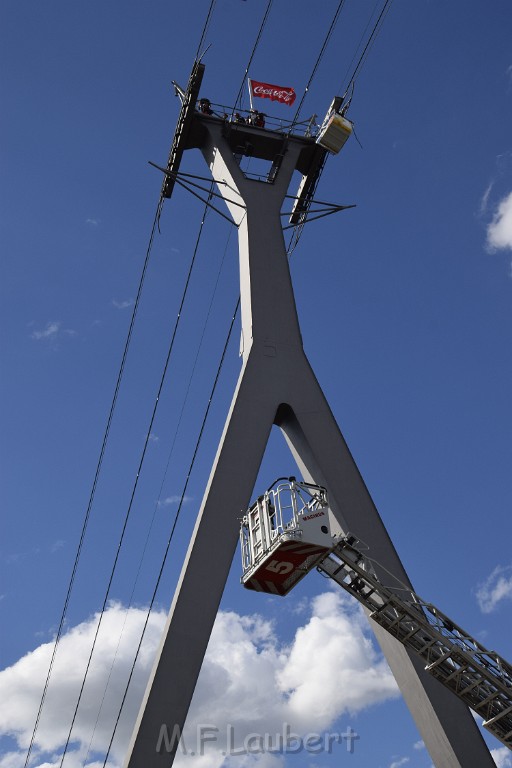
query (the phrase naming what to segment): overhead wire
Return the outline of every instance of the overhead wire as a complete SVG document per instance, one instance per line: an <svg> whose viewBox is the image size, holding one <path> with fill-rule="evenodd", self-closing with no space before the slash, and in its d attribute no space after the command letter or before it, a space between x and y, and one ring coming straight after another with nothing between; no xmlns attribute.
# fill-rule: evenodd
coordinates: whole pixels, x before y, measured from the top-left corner
<svg viewBox="0 0 512 768"><path fill-rule="evenodd" d="M170 548L186 495L190 479L204 432L210 409L220 376L240 305L241 297L239 296L232 314L231 320L228 330L213 384L204 414L201 426L178 505L176 513L164 553L154 589L148 609L128 678L118 711L116 719L102 767L106 768L113 743L128 693L149 621L161 581ZM291 259L291 253L287 254Z"/></svg>
<svg viewBox="0 0 512 768"><path fill-rule="evenodd" d="M390 9L393 0L385 0L384 4L363 50L356 66L350 78L346 87L346 91L356 81L372 47L380 31L386 16ZM343 86L343 81L339 88L340 92Z"/></svg>
<svg viewBox="0 0 512 768"><path fill-rule="evenodd" d="M156 512L160 505L164 486L176 443L178 434L194 376L199 356L201 350L219 282L232 232L230 228L222 258L218 270L211 298L204 322L202 331L191 372L189 377L180 412L169 451L167 461L159 491L157 500L154 506L152 518L150 522L142 552L140 558L129 601L125 609L125 617L114 656L110 668L92 735L89 744L87 754L83 762L86 763L89 755L103 705L116 661L129 612L132 605L136 587L139 577L156 516ZM202 219L206 217L208 211L206 207Z"/></svg>
<svg viewBox="0 0 512 768"><path fill-rule="evenodd" d="M339 16L344 5L345 0L339 0L338 4L330 25L325 37L308 81L296 111L289 130L290 134L293 130L294 126L298 125L300 111L308 93L314 78L322 60L323 56L332 36L339 18ZM287 249L288 258L290 259L301 237L305 221L302 221L295 226L290 238ZM327 155L325 155L320 172L319 177L327 159Z"/></svg>
<svg viewBox="0 0 512 768"><path fill-rule="evenodd" d="M384 4L369 36L362 52L345 89L346 94L354 84L357 78L381 29L382 25L391 6L392 0L385 0ZM312 81L336 24L338 17L343 5L344 0L340 0L339 4L319 55L316 62L300 103L297 109L292 125L296 124L301 107L306 96ZM301 236L305 222L303 220L295 227L290 239L287 250L289 258L297 246ZM370 25L371 21L375 14L379 1L377 0L369 20L362 34L353 57L346 72L348 72L353 61ZM346 75L346 73L337 91L341 93ZM327 158L327 154L324 160L324 165ZM360 144L359 140L356 135L357 142Z"/></svg>
<svg viewBox="0 0 512 768"><path fill-rule="evenodd" d="M139 482L160 400L171 358L177 333L195 262L204 225L206 215L204 212L199 229L193 254L187 275L176 320L174 326L157 392L137 470L117 547L97 625L74 711L60 763L61 768L71 740L72 731L75 723L97 641L110 594L113 581L119 559Z"/></svg>
<svg viewBox="0 0 512 768"><path fill-rule="evenodd" d="M201 49L205 40L208 29L210 25L213 12L215 6L216 0L211 0L210 4L199 42L196 53L195 57L195 61L200 60L201 54Z"/></svg>
<svg viewBox="0 0 512 768"><path fill-rule="evenodd" d="M58 648L62 635L84 542L104 458L128 354L132 337L153 244L164 202L161 196L155 213L142 271L139 282L129 327L112 399L91 489L70 578L58 627L47 673L39 705L24 764L24 768L28 766L32 752L52 673ZM209 27L216 0L211 0L196 53L196 61L200 54L201 48Z"/></svg>
<svg viewBox="0 0 512 768"><path fill-rule="evenodd" d="M366 24L361 34L358 42L354 51L352 58L349 63L342 79L337 89L337 93L341 93L343 89L346 78L348 74L351 69L352 65L356 58L357 54L360 49L364 39L365 39L372 20L376 13L381 0L375 0L375 4Z"/></svg>
<svg viewBox="0 0 512 768"><path fill-rule="evenodd" d="M33 729L24 765L27 768L31 755L51 677L59 644L62 636L71 596L82 551L106 449L122 380L144 284L161 209L161 201L159 201L153 222L133 309L112 399L90 494L83 522L79 541L60 619L48 670Z"/></svg>
<svg viewBox="0 0 512 768"><path fill-rule="evenodd" d="M346 0L340 0L326 35L308 81L292 122L292 127L297 124L300 111L317 71L329 42L336 26L340 13Z"/></svg>
<svg viewBox="0 0 512 768"><path fill-rule="evenodd" d="M142 631L129 675L118 711L112 734L103 763L103 768L107 765L108 760L119 722L122 713L141 648L163 574L169 551L184 502L190 479L199 449L214 396L220 376L240 303L239 298L233 314L220 360L204 414L201 426L190 463L171 530L164 553L156 582L146 616Z"/></svg>
<svg viewBox="0 0 512 768"><path fill-rule="evenodd" d="M161 497L165 481L181 424L196 368L212 309L219 282L231 236L233 230L229 229L228 235L224 251L218 271L211 298L205 319L194 361L187 385L176 427L172 441L162 483L159 492L159 500Z"/></svg>
<svg viewBox="0 0 512 768"><path fill-rule="evenodd" d="M267 6L251 53L245 70L237 96L234 104L233 113L237 108L239 100L241 109L241 101L246 79L252 62L260 41L272 6L273 0L268 0Z"/></svg>

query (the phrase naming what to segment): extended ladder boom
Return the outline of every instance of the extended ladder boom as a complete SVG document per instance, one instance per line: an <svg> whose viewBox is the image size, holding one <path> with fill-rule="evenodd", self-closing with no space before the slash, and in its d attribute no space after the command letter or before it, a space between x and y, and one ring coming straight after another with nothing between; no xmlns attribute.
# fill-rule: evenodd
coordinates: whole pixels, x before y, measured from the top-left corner
<svg viewBox="0 0 512 768"><path fill-rule="evenodd" d="M395 586L384 585L376 572L382 569L353 545L358 541L353 537L347 536L316 567L358 599L370 613L370 617L423 659L426 665L425 669L451 690L484 720L483 725L508 748L512 750L512 667L496 653L488 650L434 606L424 601L409 589L391 577Z"/></svg>

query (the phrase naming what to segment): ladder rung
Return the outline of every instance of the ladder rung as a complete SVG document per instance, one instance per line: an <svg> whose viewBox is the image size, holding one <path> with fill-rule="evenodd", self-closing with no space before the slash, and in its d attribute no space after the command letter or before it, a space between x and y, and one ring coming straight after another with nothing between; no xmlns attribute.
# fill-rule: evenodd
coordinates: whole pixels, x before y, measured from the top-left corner
<svg viewBox="0 0 512 768"><path fill-rule="evenodd" d="M482 680L483 679L479 678L478 679L474 681L459 692L463 695L467 693L469 693L477 686L482 684Z"/></svg>
<svg viewBox="0 0 512 768"><path fill-rule="evenodd" d="M483 727L488 727L496 722L504 716L512 712L512 705L499 713L489 720L483 722Z"/></svg>
<svg viewBox="0 0 512 768"><path fill-rule="evenodd" d="M421 627L422 626L418 625L416 627L409 631L409 633L403 637L402 642L406 642L407 641L417 633L421 628Z"/></svg>
<svg viewBox="0 0 512 768"><path fill-rule="evenodd" d="M433 638L423 646L419 649L417 651L420 655L434 646L439 641L435 638Z"/></svg>
<svg viewBox="0 0 512 768"><path fill-rule="evenodd" d="M424 668L428 671L429 671L441 664L448 659L451 658L451 653L452 652L448 651L433 662L429 664Z"/></svg>
<svg viewBox="0 0 512 768"><path fill-rule="evenodd" d="M500 695L498 691L495 691L487 697L482 701L475 705L475 708L479 708L487 704Z"/></svg>
<svg viewBox="0 0 512 768"><path fill-rule="evenodd" d="M458 676L464 675L467 669L467 665L460 667L449 674L445 679L445 681L450 681L454 678Z"/></svg>

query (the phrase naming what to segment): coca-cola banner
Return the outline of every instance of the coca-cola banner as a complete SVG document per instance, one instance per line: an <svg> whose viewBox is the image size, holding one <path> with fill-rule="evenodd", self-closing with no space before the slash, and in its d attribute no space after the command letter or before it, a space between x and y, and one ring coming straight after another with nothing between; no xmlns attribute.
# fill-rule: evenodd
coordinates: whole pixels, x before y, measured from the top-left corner
<svg viewBox="0 0 512 768"><path fill-rule="evenodd" d="M268 98L274 101L286 104L290 106L295 102L296 94L293 88L278 86L249 79L249 85L251 93L253 97Z"/></svg>

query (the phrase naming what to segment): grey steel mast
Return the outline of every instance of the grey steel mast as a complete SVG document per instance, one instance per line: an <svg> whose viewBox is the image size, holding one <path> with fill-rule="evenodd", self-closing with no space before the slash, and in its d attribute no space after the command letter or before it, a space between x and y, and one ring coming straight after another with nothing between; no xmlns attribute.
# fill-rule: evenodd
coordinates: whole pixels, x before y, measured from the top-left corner
<svg viewBox="0 0 512 768"><path fill-rule="evenodd" d="M332 509L343 531L350 532L369 545L373 559L409 586L410 582L304 353L280 217L280 213L294 170L303 174L302 189L312 188L325 159L325 151L310 137L263 129L201 113L194 110L205 66L196 63L186 92L182 92L183 105L170 155L162 193L169 198L184 150L199 147L239 232L242 368L177 587L166 625L128 751L125 768L170 768L174 757L159 737L164 724L170 734L183 728L238 540L240 513L247 509L272 426L280 426L304 479L327 488ZM420 660L375 622L370 622L436 768L484 768L495 764L466 705L425 672ZM242 153L269 162L269 177L263 181L246 178L237 160Z"/></svg>

